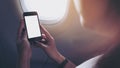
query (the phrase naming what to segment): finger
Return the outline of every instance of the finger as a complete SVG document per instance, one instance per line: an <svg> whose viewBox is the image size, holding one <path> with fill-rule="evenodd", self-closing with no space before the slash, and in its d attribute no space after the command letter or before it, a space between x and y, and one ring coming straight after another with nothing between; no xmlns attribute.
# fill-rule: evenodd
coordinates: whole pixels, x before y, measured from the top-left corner
<svg viewBox="0 0 120 68"><path fill-rule="evenodd" d="M25 21L21 20L20 25L18 31L18 38L21 38L23 29L24 27L24 22Z"/></svg>
<svg viewBox="0 0 120 68"><path fill-rule="evenodd" d="M21 38L27 39L27 32L25 28L22 29Z"/></svg>
<svg viewBox="0 0 120 68"><path fill-rule="evenodd" d="M34 48L36 48L41 47L36 44L32 45L30 45Z"/></svg>
<svg viewBox="0 0 120 68"><path fill-rule="evenodd" d="M47 46L44 44L40 42L36 41L34 42L38 45L35 46L40 47L43 49L45 49Z"/></svg>
<svg viewBox="0 0 120 68"><path fill-rule="evenodd" d="M42 31L46 36L48 39L52 39L53 38L49 32L41 25L40 26Z"/></svg>
<svg viewBox="0 0 120 68"><path fill-rule="evenodd" d="M42 36L45 40L47 38L45 34L42 34Z"/></svg>

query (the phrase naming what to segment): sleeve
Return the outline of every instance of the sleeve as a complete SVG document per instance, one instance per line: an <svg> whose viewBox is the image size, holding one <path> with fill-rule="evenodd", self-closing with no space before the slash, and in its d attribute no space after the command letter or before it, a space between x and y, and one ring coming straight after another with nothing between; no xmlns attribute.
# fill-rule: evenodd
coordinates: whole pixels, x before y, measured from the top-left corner
<svg viewBox="0 0 120 68"><path fill-rule="evenodd" d="M102 55L98 55L100 56L97 56L88 60L84 62L75 68L93 68L96 64L99 59Z"/></svg>

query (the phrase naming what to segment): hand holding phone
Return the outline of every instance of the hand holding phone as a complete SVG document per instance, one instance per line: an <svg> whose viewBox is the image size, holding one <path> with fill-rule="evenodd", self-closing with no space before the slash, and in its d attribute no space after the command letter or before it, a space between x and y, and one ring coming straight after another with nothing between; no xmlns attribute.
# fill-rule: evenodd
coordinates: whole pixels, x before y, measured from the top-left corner
<svg viewBox="0 0 120 68"><path fill-rule="evenodd" d="M25 25L27 32L27 36L29 41L38 41L42 39L42 35L40 27L40 23L37 12L25 12L23 13Z"/></svg>

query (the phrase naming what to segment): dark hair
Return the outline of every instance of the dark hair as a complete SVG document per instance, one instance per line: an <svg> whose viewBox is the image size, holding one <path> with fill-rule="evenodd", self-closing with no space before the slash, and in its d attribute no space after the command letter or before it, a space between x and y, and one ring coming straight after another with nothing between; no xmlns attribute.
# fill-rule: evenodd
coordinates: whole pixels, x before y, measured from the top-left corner
<svg viewBox="0 0 120 68"><path fill-rule="evenodd" d="M119 16L120 14L120 0L109 0L109 7L111 10L115 10L115 11Z"/></svg>
<svg viewBox="0 0 120 68"><path fill-rule="evenodd" d="M115 47L110 49L110 51L109 51L100 58L97 63L95 68L120 68L120 45L118 45Z"/></svg>
<svg viewBox="0 0 120 68"><path fill-rule="evenodd" d="M95 67L96 68L120 68L120 44L118 45L114 45L109 47L109 51L106 52L98 61ZM116 15L120 17L120 0L109 0L109 4L108 2L109 6L108 4L109 8L108 6L109 10L108 12L113 11L114 11Z"/></svg>

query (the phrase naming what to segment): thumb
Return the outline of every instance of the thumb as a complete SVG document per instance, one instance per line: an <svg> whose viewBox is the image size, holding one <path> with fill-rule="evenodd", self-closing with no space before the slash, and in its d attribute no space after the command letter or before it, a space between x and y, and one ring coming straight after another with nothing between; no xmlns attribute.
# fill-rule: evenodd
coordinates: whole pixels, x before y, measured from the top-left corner
<svg viewBox="0 0 120 68"><path fill-rule="evenodd" d="M38 41L34 41L38 44L36 46L40 47L44 49L48 47L45 45L45 44Z"/></svg>

